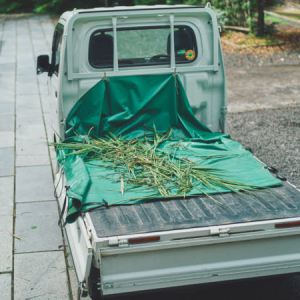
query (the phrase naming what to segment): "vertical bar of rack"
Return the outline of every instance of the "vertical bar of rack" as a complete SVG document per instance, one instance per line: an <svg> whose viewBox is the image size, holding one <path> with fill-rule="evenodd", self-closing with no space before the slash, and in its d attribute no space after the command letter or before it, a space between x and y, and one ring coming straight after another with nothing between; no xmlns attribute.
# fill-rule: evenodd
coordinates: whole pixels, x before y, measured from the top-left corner
<svg viewBox="0 0 300 300"><path fill-rule="evenodd" d="M213 29L213 67L215 72L218 72L219 70L219 36L218 25L216 16L211 14Z"/></svg>
<svg viewBox="0 0 300 300"><path fill-rule="evenodd" d="M73 54L72 50L73 50L72 46L73 40L72 42L73 35L73 28L70 29L71 26L73 26L73 23L70 22L69 28L67 36L66 50L67 52L67 72L68 80L73 80Z"/></svg>
<svg viewBox="0 0 300 300"><path fill-rule="evenodd" d="M113 37L114 35L113 44L114 44L113 51L113 69L114 71L118 71L118 59L117 42L117 18L115 17L112 18L113 30Z"/></svg>
<svg viewBox="0 0 300 300"><path fill-rule="evenodd" d="M170 14L170 26L171 34L170 32L171 42L170 40L171 44L171 68L176 68L175 61L175 53L174 36L174 14Z"/></svg>

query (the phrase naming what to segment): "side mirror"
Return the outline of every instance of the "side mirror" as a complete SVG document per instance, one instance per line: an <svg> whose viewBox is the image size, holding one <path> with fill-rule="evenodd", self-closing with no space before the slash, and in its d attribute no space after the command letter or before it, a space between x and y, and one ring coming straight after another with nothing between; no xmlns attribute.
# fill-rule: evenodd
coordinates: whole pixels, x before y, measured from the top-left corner
<svg viewBox="0 0 300 300"><path fill-rule="evenodd" d="M50 71L50 67L51 65L49 63L49 56L47 55L41 55L37 57L37 73L38 75L44 72L48 72Z"/></svg>

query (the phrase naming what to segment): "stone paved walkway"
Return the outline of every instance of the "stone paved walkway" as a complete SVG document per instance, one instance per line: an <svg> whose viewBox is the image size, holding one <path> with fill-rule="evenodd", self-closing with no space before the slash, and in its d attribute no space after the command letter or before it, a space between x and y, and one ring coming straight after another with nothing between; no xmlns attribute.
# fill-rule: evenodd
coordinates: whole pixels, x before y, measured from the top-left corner
<svg viewBox="0 0 300 300"><path fill-rule="evenodd" d="M48 16L0 16L0 190L0 291L0 299L6 300L11 299L77 299L77 285L75 272L69 259L61 246L65 244L62 230L57 225L59 212L57 202L53 194L53 170L50 161L50 153L46 144L47 138L47 121L49 117L48 99L47 74L43 74L37 77L35 68L37 55L50 53L53 30L53 26Z"/></svg>

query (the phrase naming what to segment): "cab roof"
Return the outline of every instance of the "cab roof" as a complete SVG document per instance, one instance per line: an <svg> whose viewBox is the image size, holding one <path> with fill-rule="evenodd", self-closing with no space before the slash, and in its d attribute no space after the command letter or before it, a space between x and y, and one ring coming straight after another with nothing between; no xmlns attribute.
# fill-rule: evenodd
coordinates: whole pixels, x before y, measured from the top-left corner
<svg viewBox="0 0 300 300"><path fill-rule="evenodd" d="M85 14L98 13L109 12L114 13L112 12L129 11L150 10L157 10L172 9L176 9L197 8L204 8L204 6L181 5L154 5L152 6L141 5L137 6L127 6L105 7L100 7L88 9L76 9L75 7L73 11L68 11L62 14L60 18L61 19L65 22L69 22L67 21L75 14Z"/></svg>

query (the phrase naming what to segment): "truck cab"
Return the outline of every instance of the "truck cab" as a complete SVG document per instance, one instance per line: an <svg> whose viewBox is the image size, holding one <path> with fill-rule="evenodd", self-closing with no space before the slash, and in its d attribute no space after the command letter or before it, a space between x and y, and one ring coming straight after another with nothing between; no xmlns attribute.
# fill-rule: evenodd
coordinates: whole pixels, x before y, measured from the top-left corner
<svg viewBox="0 0 300 300"><path fill-rule="evenodd" d="M64 121L71 109L78 100L83 95L103 77L151 74L162 74L175 73L179 75L195 115L198 119L213 131L226 132L226 117L227 109L225 75L219 35L219 29L215 15L209 7L177 6L145 6L104 8L85 10L76 10L64 13L61 17L54 31L51 62L49 66L49 82L53 111L54 129L64 139Z"/></svg>

